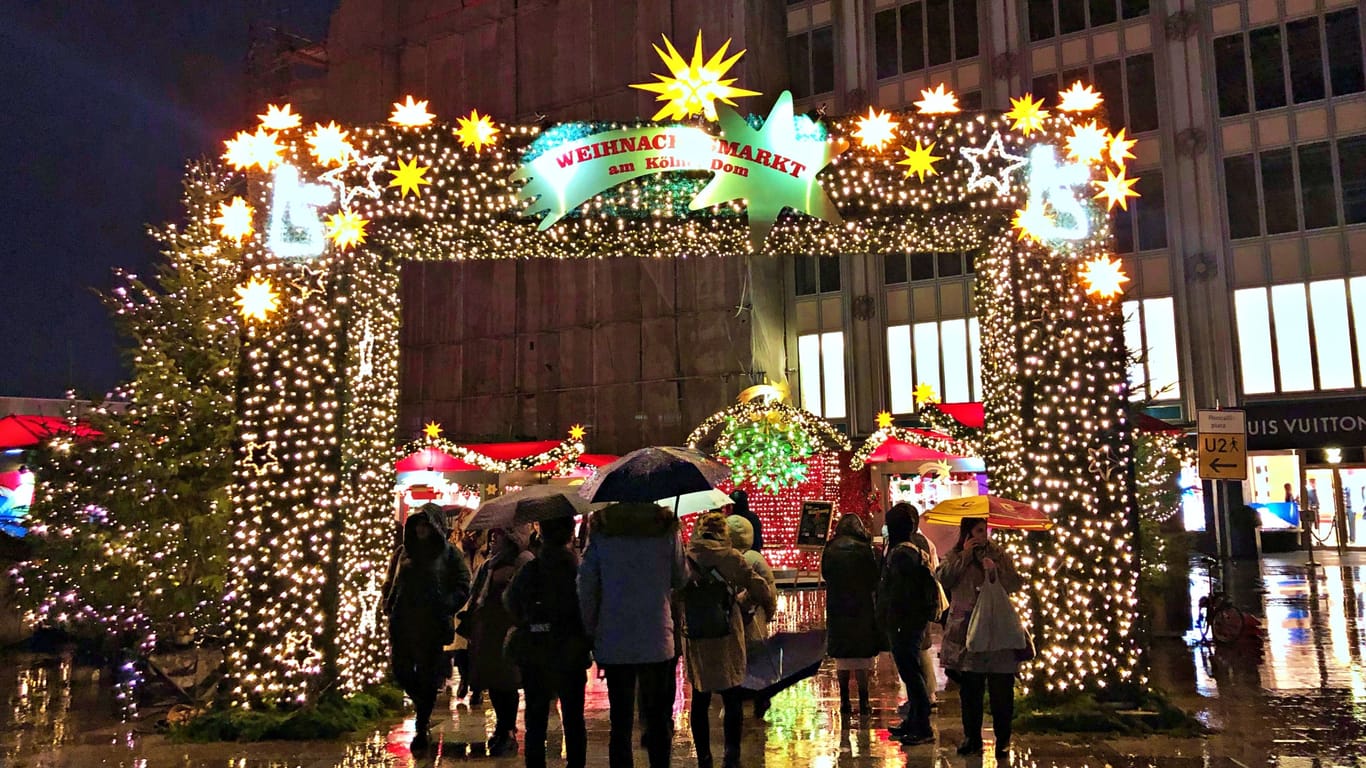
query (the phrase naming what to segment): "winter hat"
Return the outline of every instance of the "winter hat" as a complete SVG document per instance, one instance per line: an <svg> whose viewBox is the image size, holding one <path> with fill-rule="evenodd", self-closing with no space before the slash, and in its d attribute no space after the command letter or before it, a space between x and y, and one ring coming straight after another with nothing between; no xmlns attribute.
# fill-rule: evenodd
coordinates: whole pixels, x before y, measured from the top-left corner
<svg viewBox="0 0 1366 768"><path fill-rule="evenodd" d="M885 522L887 528L889 543L894 545L909 541L916 528L918 517L911 506L903 502L895 505L886 513Z"/></svg>
<svg viewBox="0 0 1366 768"><path fill-rule="evenodd" d="M696 526L697 536L729 541L729 535L726 515L720 512L710 511L701 515Z"/></svg>

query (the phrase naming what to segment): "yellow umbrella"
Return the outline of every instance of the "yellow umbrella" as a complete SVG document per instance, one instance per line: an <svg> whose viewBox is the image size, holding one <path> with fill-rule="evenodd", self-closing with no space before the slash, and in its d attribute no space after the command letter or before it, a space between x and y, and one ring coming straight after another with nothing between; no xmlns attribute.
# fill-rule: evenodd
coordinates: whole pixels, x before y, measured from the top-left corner
<svg viewBox="0 0 1366 768"><path fill-rule="evenodd" d="M1038 531L1050 529L1053 524L1043 512L1023 502L987 495L978 495L942 501L922 516L920 521L948 525L958 525L964 518L985 518L990 527L1015 530Z"/></svg>

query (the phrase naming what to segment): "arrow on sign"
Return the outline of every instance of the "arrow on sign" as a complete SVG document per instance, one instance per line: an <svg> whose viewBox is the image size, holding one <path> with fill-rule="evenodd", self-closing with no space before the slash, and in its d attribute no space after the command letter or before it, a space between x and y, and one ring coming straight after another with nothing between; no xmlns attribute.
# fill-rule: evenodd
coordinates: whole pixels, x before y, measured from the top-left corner
<svg viewBox="0 0 1366 768"><path fill-rule="evenodd" d="M1231 462L1221 462L1220 457L1216 456L1208 463L1211 473L1218 474L1224 469L1234 468L1238 464Z"/></svg>

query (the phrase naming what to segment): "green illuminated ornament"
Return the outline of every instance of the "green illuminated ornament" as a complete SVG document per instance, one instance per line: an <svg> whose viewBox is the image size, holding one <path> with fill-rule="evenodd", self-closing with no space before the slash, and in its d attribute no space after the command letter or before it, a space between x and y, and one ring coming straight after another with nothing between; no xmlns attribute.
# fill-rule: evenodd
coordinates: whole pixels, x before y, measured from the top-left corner
<svg viewBox="0 0 1366 768"><path fill-rule="evenodd" d="M805 482L807 470L806 462L815 452L815 445L811 436L803 426L788 418L782 411L776 410L765 413L729 417L716 446L716 455L732 468L733 479L737 485L750 482L763 491L775 493Z"/></svg>
<svg viewBox="0 0 1366 768"><path fill-rule="evenodd" d="M817 180L817 174L847 147L847 143L798 139L791 92L783 91L760 129L753 128L734 110L723 107L718 109L723 135L712 163L715 176L689 205L695 211L737 199L747 200L751 247L754 252L760 251L769 232L785 207L837 224L842 222L839 212Z"/></svg>

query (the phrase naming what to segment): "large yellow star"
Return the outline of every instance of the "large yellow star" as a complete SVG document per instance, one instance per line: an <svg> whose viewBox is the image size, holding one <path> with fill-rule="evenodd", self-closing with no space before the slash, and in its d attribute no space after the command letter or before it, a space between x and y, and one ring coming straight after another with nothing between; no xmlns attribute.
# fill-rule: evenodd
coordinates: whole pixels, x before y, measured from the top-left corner
<svg viewBox="0 0 1366 768"><path fill-rule="evenodd" d="M339 248L346 249L365 242L366 236L365 228L369 221L349 210L343 210L330 216L327 221L328 235Z"/></svg>
<svg viewBox="0 0 1366 768"><path fill-rule="evenodd" d="M670 76L653 73L659 82L630 85L631 87L659 94L655 100L665 104L651 119L682 120L694 115L703 115L707 121L717 121L716 101L735 106L734 97L757 96L759 92L733 87L736 78L722 78L746 51L741 51L728 58L724 57L732 40L728 39L709 59L704 59L701 33L699 30L691 62L684 60L667 36L662 36L667 51L654 44L654 49L670 71Z"/></svg>
<svg viewBox="0 0 1366 768"><path fill-rule="evenodd" d="M442 426L433 421L426 424L423 428L424 436L431 440L438 439L442 431Z"/></svg>
<svg viewBox="0 0 1366 768"><path fill-rule="evenodd" d="M301 126L301 115L292 112L291 104L286 104L281 107L274 105L268 105L267 114L257 115L261 122L262 127L272 131L280 131L295 128Z"/></svg>
<svg viewBox="0 0 1366 768"><path fill-rule="evenodd" d="M569 430L569 435L570 439L576 442L582 441L586 433L585 428L579 424L574 424Z"/></svg>
<svg viewBox="0 0 1366 768"><path fill-rule="evenodd" d="M1117 175L1106 167L1106 181L1092 181L1101 190L1093 199L1107 198L1108 202L1107 210L1111 210L1116 205L1127 211L1127 197L1138 197L1139 193L1133 190L1132 186L1138 181L1137 177L1131 179L1126 177L1126 172L1122 167Z"/></svg>
<svg viewBox="0 0 1366 768"><path fill-rule="evenodd" d="M1084 163L1092 163L1102 158L1109 143L1109 138L1106 132L1098 126L1094 119L1083 125L1079 124L1073 126L1071 135L1066 140L1068 155L1077 160Z"/></svg>
<svg viewBox="0 0 1366 768"><path fill-rule="evenodd" d="M1031 210L1027 203L1025 207L1016 211L1012 220L1012 227L1018 230L1017 239L1021 241L1032 240L1042 242L1039 236L1033 231L1032 227L1040 223L1046 224L1049 220L1046 214L1038 214Z"/></svg>
<svg viewBox="0 0 1366 768"><path fill-rule="evenodd" d="M492 122L488 115L480 115L475 108L468 118L461 117L457 119L458 128L456 134L463 147L467 149L473 147L478 154L484 146L493 144L494 138L500 131Z"/></svg>
<svg viewBox="0 0 1366 768"><path fill-rule="evenodd" d="M854 134L864 148L880 150L893 139L897 123L893 121L888 113L870 107L867 115L859 118L857 130Z"/></svg>
<svg viewBox="0 0 1366 768"><path fill-rule="evenodd" d="M234 302L238 307L243 318L264 321L268 320L270 314L278 309L278 299L270 282L253 277L244 285L234 288L238 298Z"/></svg>
<svg viewBox="0 0 1366 768"><path fill-rule="evenodd" d="M960 112L957 96L947 89L945 85L941 83L933 89L922 89L920 93L921 99L914 102L921 114L948 114Z"/></svg>
<svg viewBox="0 0 1366 768"><path fill-rule="evenodd" d="M311 153L320 165L326 166L334 164L342 164L349 156L354 149L349 142L349 133L336 124L334 120L327 125L315 124L315 127L306 138Z"/></svg>
<svg viewBox="0 0 1366 768"><path fill-rule="evenodd" d="M406 166L401 157L398 161L398 170L389 172L394 178L388 183L390 188L396 187L400 188L401 197L405 197L410 191L420 197L420 186L425 185L430 185L431 182L423 177L430 168L418 166L416 158L411 159Z"/></svg>
<svg viewBox="0 0 1366 768"><path fill-rule="evenodd" d="M1129 278L1123 273L1121 263L1106 256L1101 256L1084 263L1081 273L1081 277L1086 283L1086 293L1104 298L1113 297L1123 292L1123 284L1129 282Z"/></svg>
<svg viewBox="0 0 1366 768"><path fill-rule="evenodd" d="M915 386L913 393L916 405L930 404L939 402L938 397L930 384L923 382Z"/></svg>
<svg viewBox="0 0 1366 768"><path fill-rule="evenodd" d="M428 100L416 101L413 96L407 95L405 102L395 102L393 111L389 119L391 123L405 127L421 127L430 125L435 116L427 110Z"/></svg>
<svg viewBox="0 0 1366 768"><path fill-rule="evenodd" d="M883 411L878 414L876 418L876 424L881 431L889 428L894 425L894 419L891 413L887 411Z"/></svg>
<svg viewBox="0 0 1366 768"><path fill-rule="evenodd" d="M1123 169L1126 161L1136 157L1130 150L1136 145L1137 140L1125 139L1125 128L1120 128L1118 132L1111 137L1108 151L1109 159L1116 167Z"/></svg>
<svg viewBox="0 0 1366 768"><path fill-rule="evenodd" d="M221 236L235 241L239 244L253 232L253 208L241 197L233 197L229 203L219 203L219 214L213 221L220 229Z"/></svg>
<svg viewBox="0 0 1366 768"><path fill-rule="evenodd" d="M1065 112L1083 112L1090 111L1098 107L1102 102L1102 96L1090 86L1077 81L1073 83L1071 87L1059 94L1060 98L1058 109Z"/></svg>
<svg viewBox="0 0 1366 768"><path fill-rule="evenodd" d="M276 142L277 134L268 131L263 127L259 127L253 135L241 130L233 139L225 141L226 151L223 156L228 163L238 170L245 170L257 165L262 171L268 171L276 164L282 162L283 147Z"/></svg>
<svg viewBox="0 0 1366 768"><path fill-rule="evenodd" d="M928 145L923 145L918 137L914 148L903 146L905 157L896 164L908 166L904 175L908 177L913 174L917 175L922 183L927 175L933 176L939 174L933 165L944 157L931 154L936 145L933 141Z"/></svg>
<svg viewBox="0 0 1366 768"><path fill-rule="evenodd" d="M1004 116L1013 122L1013 128L1028 136L1034 131L1042 128L1044 121L1050 114L1043 108L1043 99L1034 100L1030 94L1026 94L1018 99L1011 98L1012 109Z"/></svg>

